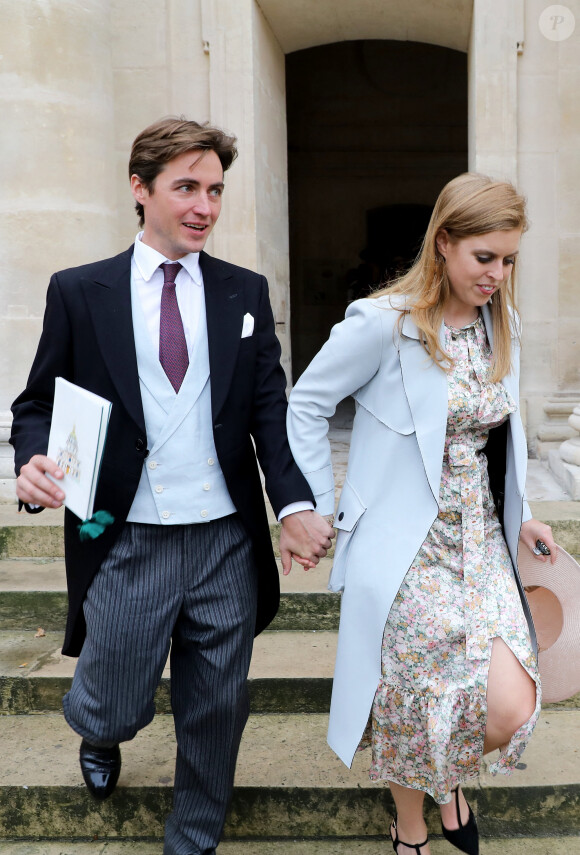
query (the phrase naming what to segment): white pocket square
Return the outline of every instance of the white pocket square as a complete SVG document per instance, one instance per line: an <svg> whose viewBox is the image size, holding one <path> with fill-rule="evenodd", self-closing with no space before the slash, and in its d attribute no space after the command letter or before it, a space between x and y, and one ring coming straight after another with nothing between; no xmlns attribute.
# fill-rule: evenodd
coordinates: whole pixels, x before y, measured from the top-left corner
<svg viewBox="0 0 580 855"><path fill-rule="evenodd" d="M253 334L254 326L254 317L250 313L246 313L243 319L243 323L241 335L241 338L249 337Z"/></svg>

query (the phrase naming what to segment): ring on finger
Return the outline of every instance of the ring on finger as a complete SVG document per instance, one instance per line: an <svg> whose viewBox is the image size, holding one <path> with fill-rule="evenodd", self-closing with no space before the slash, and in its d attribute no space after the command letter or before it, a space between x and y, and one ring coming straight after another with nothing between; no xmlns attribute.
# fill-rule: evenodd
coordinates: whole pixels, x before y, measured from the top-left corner
<svg viewBox="0 0 580 855"><path fill-rule="evenodd" d="M534 552L538 551L536 554L549 555L552 553L548 547L542 540L538 539L535 547Z"/></svg>

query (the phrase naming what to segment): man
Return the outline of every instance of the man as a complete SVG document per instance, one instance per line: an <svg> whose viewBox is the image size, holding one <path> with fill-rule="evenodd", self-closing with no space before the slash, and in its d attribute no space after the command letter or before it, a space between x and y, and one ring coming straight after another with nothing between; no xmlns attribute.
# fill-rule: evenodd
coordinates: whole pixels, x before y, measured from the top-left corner
<svg viewBox="0 0 580 855"><path fill-rule="evenodd" d="M282 518L281 551L284 571L288 573L293 556L306 567L314 566L330 545L333 530L312 508L312 494L290 454L285 429L285 384L265 278L209 256L202 250L220 214L225 172L236 156L235 139L215 128L171 117L149 127L134 140L129 167L132 192L143 229L130 249L114 258L54 274L49 286L43 331L26 390L15 400L12 439L15 450L18 497L28 510L60 507L65 497L57 481L64 475L46 454L56 376L61 376L112 401L112 411L94 509L110 511L115 521L97 539L81 541L75 516L65 511L65 550L70 609L62 652L79 657L73 684L63 703L66 720L82 738L80 760L87 787L99 799L113 792L121 765L119 743L133 738L154 716L153 697L171 646L171 693L178 747L173 810L166 823L165 855L212 855L223 830L240 737L248 715L246 681L254 634L271 622L279 603L279 586L253 441L274 511Z"/></svg>

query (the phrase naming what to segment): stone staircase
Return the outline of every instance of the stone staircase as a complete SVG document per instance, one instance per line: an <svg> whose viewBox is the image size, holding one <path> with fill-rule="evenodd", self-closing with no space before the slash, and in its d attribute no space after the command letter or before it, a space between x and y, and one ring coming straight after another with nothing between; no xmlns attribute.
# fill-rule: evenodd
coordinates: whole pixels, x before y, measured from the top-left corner
<svg viewBox="0 0 580 855"><path fill-rule="evenodd" d="M170 809L175 749L166 673L159 688L155 721L123 748L123 768L116 793L103 804L92 800L83 784L78 764L79 738L64 724L60 703L73 675L75 661L60 655L66 607L61 514L17 515L14 506L0 506L0 853L7 855L160 855L164 817ZM220 853L227 855L377 855L391 850L385 836L393 806L387 786L369 783L367 754L357 755L352 771L345 768L327 746L325 736L338 622L339 597L325 591L330 562L327 558L315 571L305 572L298 565L282 580L282 606L273 626L257 639L250 674L252 713L242 743L232 804ZM483 855L580 853L580 696L546 709L520 767L512 778L492 778L486 771L467 794L480 820ZM570 552L580 554L580 503L542 502L533 504L534 514L552 524L558 541ZM432 855L454 851L440 836L437 810L428 803L428 822L433 835Z"/></svg>

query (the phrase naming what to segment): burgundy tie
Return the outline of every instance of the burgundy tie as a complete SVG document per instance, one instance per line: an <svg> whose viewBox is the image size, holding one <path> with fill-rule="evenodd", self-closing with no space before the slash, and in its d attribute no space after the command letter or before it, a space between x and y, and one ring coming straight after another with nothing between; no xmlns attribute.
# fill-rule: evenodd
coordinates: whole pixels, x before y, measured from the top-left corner
<svg viewBox="0 0 580 855"><path fill-rule="evenodd" d="M164 263L160 265L164 274L164 284L161 297L160 314L160 328L159 357L161 364L175 391L178 392L188 367L189 360L182 320L177 300L175 288L175 279L182 266L179 262L173 263Z"/></svg>

